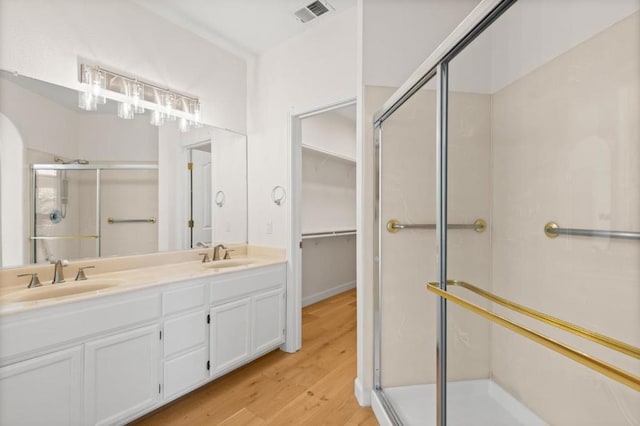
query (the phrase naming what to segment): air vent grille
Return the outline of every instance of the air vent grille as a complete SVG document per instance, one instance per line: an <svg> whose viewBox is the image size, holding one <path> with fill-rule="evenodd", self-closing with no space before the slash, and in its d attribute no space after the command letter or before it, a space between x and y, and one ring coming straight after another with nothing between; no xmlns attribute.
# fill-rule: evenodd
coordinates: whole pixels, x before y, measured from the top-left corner
<svg viewBox="0 0 640 426"><path fill-rule="evenodd" d="M330 4L325 1L317 0L312 3L300 9L294 13L297 19L303 23L308 22L334 9Z"/></svg>
<svg viewBox="0 0 640 426"><path fill-rule="evenodd" d="M315 1L307 6L307 7L311 12L317 16L320 16L329 11L329 9L323 4L319 1Z"/></svg>

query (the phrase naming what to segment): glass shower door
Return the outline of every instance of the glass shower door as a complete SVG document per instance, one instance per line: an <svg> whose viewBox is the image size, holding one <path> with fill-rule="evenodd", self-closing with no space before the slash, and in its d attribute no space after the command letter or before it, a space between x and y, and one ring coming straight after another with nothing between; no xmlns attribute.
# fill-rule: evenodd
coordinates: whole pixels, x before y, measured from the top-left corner
<svg viewBox="0 0 640 426"><path fill-rule="evenodd" d="M419 424L423 419L435 417L435 375L436 301L425 294L425 284L435 273L435 184L436 176L435 161L436 91L432 82L420 89L386 120L378 130L379 152L379 227L379 281L378 318L380 326L376 341L378 356L376 360L376 386L400 424ZM368 88L368 96L388 97L392 89ZM430 404L422 400L425 395L433 400Z"/></svg>
<svg viewBox="0 0 640 426"><path fill-rule="evenodd" d="M466 425L623 425L640 423L640 160L640 2L556 2L519 0L447 64L448 74L448 161L446 265L447 290L447 424ZM478 217L489 223L484 233L451 230L452 224L473 222Z"/></svg>
<svg viewBox="0 0 640 426"><path fill-rule="evenodd" d="M53 165L35 165L32 174L33 213L31 261L35 263L44 262L52 262L63 259L75 259L99 256L99 233L97 225L96 210L98 191L96 170L83 170L73 169L73 166L52 164Z"/></svg>

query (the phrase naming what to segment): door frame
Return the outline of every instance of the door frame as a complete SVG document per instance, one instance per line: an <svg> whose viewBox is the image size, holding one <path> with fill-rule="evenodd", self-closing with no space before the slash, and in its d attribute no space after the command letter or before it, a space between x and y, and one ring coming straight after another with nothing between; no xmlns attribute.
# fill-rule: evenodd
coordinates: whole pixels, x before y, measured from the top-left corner
<svg viewBox="0 0 640 426"><path fill-rule="evenodd" d="M302 156L301 123L303 119L348 106L357 104L356 96L309 108L304 108L297 112L292 109L288 115L288 160L288 186L290 190L287 215L290 226L287 242L287 252L289 260L287 275L286 325L286 341L280 348L286 352L296 352L302 347L302 254L301 249L302 235L301 226ZM359 197L357 193L355 202L359 202Z"/></svg>

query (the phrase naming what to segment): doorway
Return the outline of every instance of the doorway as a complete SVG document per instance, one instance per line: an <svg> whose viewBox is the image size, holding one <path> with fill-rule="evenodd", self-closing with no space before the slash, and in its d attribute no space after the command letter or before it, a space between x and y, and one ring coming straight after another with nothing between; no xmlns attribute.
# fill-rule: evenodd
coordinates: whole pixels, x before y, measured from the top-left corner
<svg viewBox="0 0 640 426"><path fill-rule="evenodd" d="M356 178L357 169L356 154L356 99L349 99L309 110L291 117L291 173L290 177L291 199L290 208L291 228L289 254L292 268L288 287L287 322L287 343L283 349L290 352L298 350L301 346L301 308L355 287L356 283Z"/></svg>

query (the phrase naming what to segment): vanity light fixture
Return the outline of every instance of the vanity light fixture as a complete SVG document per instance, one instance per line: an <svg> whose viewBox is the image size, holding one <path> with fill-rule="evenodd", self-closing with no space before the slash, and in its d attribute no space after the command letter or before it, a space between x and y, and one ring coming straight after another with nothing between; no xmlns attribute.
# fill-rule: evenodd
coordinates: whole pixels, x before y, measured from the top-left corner
<svg viewBox="0 0 640 426"><path fill-rule="evenodd" d="M97 66L86 64L81 64L79 78L84 88L79 94L79 108L89 111L96 111L98 104L106 103L107 97L118 102L118 116L124 119L132 119L137 114L143 113L147 110L151 111L150 124L161 127L166 121L173 121L178 120L178 129L184 133L192 128L202 127L201 118L200 102L198 98L171 90L148 82Z"/></svg>

